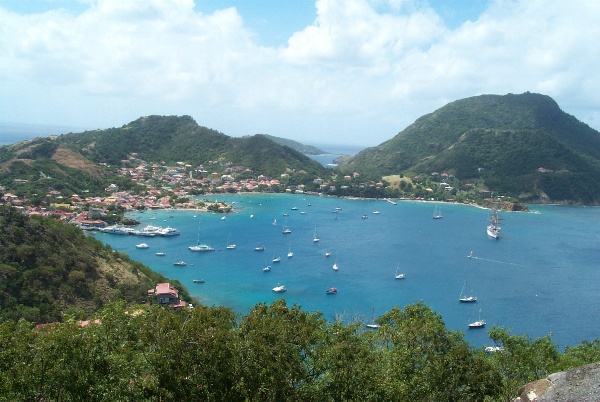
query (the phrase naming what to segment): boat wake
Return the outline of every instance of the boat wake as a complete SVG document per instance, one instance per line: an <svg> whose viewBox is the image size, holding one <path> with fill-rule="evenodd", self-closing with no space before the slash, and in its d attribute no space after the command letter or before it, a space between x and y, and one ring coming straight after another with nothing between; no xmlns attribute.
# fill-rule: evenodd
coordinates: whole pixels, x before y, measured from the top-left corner
<svg viewBox="0 0 600 402"><path fill-rule="evenodd" d="M525 267L525 265L515 263L511 262L502 261L487 259L474 256L470 256L469 258L478 260L483 261L495 263L510 265L515 266Z"/></svg>

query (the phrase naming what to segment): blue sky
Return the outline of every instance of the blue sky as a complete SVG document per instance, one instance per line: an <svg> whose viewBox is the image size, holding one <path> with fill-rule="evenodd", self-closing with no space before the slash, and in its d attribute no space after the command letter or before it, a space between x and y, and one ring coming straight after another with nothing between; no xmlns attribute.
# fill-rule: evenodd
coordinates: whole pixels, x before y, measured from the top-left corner
<svg viewBox="0 0 600 402"><path fill-rule="evenodd" d="M595 128L600 129L600 81L594 78L600 62L597 40L600 36L600 2L589 0L558 2L551 0L232 0L0 0L0 122L8 122L94 128L118 127L144 115L191 115L200 124L233 136L264 133L296 140L309 144L343 144L375 146L391 138L423 114L429 113L453 100L483 94L537 92L552 96L562 109Z"/></svg>

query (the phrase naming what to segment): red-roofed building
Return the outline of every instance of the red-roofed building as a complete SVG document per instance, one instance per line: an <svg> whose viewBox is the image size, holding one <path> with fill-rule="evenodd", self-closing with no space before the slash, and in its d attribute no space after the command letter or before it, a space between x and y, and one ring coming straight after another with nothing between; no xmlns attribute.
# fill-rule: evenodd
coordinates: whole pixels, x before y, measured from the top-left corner
<svg viewBox="0 0 600 402"><path fill-rule="evenodd" d="M155 288L148 290L148 295L155 295L158 303L170 305L171 307L176 308L184 307L188 304L186 302L179 299L178 294L178 290L169 283L158 283Z"/></svg>

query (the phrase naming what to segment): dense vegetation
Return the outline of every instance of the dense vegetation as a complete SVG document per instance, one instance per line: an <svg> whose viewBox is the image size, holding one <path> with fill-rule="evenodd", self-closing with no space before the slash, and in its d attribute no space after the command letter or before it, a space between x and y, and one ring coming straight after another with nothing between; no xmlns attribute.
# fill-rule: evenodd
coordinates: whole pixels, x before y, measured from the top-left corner
<svg viewBox="0 0 600 402"><path fill-rule="evenodd" d="M50 218L28 217L10 207L0 207L0 320L17 320L22 318L35 323L60 321L65 313L81 317L91 314L110 301L123 299L129 303L139 303L146 298L148 289L165 278L139 263L132 261L126 254L115 252L109 247L89 236L85 236L79 228ZM183 289L181 295L189 300L189 296Z"/></svg>
<svg viewBox="0 0 600 402"><path fill-rule="evenodd" d="M521 385L551 373L598 360L600 356L600 342L585 343L560 353L549 337L532 340L525 336L514 335L500 327L489 331L492 339L504 345L504 350L490 354L470 348L461 333L447 330L440 316L421 303L391 310L378 319L382 327L376 331L365 330L361 323L328 322L318 313L307 313L298 306L288 307L282 298L269 305L259 304L247 315L239 317L227 308L198 306L194 309L174 310L152 305L137 306L127 309L123 303L108 304L95 316L101 322L81 327L76 320L67 318L62 324L37 328L24 321L0 323L0 400L160 401L169 400L194 401L333 401L344 400L399 401L509 401Z"/></svg>
<svg viewBox="0 0 600 402"><path fill-rule="evenodd" d="M179 161L187 162L195 166L207 163L212 160L234 163L252 169L255 173L269 175L284 172L288 169L303 169L307 171L325 172L324 168L318 163L290 147L279 145L262 135L240 138L234 138L199 125L190 116L146 116L138 119L120 128L116 128L63 135L58 140L93 161L119 164L133 153L137 153L140 158L147 161L164 161L168 163Z"/></svg>
<svg viewBox="0 0 600 402"><path fill-rule="evenodd" d="M309 145L300 143L296 141L284 138L264 134L265 137L274 142L281 145L287 146L297 151L307 155L314 155L327 154L328 152L316 147Z"/></svg>
<svg viewBox="0 0 600 402"><path fill-rule="evenodd" d="M75 153L67 153L68 160L57 160L56 153L66 150L52 137L38 138L4 147L0 147L0 185L7 188L14 187L15 180L20 180L20 184L13 191L21 197L29 199L34 206L42 203L48 191L52 189L69 195L85 193L102 194L109 183L115 183L123 189L134 189L137 185L127 178L115 175L113 170L100 167L96 164Z"/></svg>
<svg viewBox="0 0 600 402"><path fill-rule="evenodd" d="M600 202L600 133L563 112L551 98L539 94L525 93L520 95L483 95L456 101L420 118L396 136L376 147L368 148L344 163L340 168L345 171L359 170L380 174L396 174L403 173L407 175L429 174L435 171L452 173L464 181L482 180L489 189L519 198L523 201L536 202L547 199L557 202L564 201L589 204ZM539 167L549 170L543 173L536 172Z"/></svg>

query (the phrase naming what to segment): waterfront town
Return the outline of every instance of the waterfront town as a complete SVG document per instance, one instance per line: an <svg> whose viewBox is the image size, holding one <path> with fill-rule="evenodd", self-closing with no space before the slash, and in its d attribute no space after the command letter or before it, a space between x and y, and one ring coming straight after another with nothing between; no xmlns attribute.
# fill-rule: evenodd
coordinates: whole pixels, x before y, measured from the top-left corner
<svg viewBox="0 0 600 402"><path fill-rule="evenodd" d="M76 224L85 229L93 229L103 227L112 222L106 218L109 211L125 212L139 210L176 209L192 209L217 213L229 213L233 207L224 203L210 203L192 200L199 195L222 193L259 192L311 193L316 195L326 193L336 196L336 191L346 191L352 187L380 192L385 184L381 181L361 181L359 172L339 178L334 175L328 178L312 177L304 170L284 172L276 178L255 174L250 168L238 165L232 162L210 161L206 165L192 166L184 162L177 162L172 165L164 163L150 163L138 158L133 152L128 159L122 161L119 167L109 166L105 163L99 163L101 168L108 169L133 183L133 190L120 188L114 183L107 186L103 194L86 195L82 194L70 194L51 188L43 189L47 192L40 202L32 202L24 191L20 193L19 188L29 182L24 179L14 179L10 186L0 186L0 203L18 208L28 215L50 216Z"/></svg>
<svg viewBox="0 0 600 402"><path fill-rule="evenodd" d="M49 216L76 224L84 229L94 229L115 223L115 216L122 217L123 213L137 210L178 209L191 209L216 213L227 213L232 211L232 206L222 203L212 203L200 200L198 196L223 193L264 192L304 194L365 198L400 198L416 200L429 200L483 204L491 201L490 191L474 183L463 183L452 174L433 172L427 175L410 179L399 176L395 179L366 180L365 175L358 172L342 175L332 169L329 177L313 177L304 170L290 170L279 174L275 177L255 173L251 168L231 162L212 161L196 166L180 161L169 164L162 162L148 162L139 158L136 153L131 153L129 157L121 161L120 166L111 166L106 163L99 163L97 167L109 173L109 176L122 178L128 189L120 188L118 184L110 183L103 191L92 194L85 189L82 194L70 193L53 188L51 178L44 174L47 189L36 183L36 192L46 192L44 197L29 198L30 191L20 190L29 184L27 179L15 178L11 183L0 185L0 205L9 205L17 208L29 215Z"/></svg>

